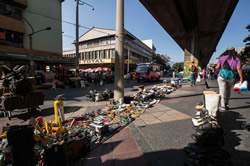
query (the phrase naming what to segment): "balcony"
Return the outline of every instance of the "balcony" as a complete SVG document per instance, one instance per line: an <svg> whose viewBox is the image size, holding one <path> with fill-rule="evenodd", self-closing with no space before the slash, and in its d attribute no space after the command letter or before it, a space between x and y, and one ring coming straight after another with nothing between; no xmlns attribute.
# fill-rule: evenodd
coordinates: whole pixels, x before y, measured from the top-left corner
<svg viewBox="0 0 250 166"><path fill-rule="evenodd" d="M21 21L10 17L0 15L0 28L3 29L4 29L16 32L25 33L25 29L24 22Z"/></svg>

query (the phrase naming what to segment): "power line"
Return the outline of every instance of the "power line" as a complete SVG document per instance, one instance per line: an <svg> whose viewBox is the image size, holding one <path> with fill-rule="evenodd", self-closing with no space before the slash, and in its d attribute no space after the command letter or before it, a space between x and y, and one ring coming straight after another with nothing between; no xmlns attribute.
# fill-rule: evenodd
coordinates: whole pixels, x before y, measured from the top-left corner
<svg viewBox="0 0 250 166"><path fill-rule="evenodd" d="M68 35L62 35L69 38L75 39L76 38Z"/></svg>
<svg viewBox="0 0 250 166"><path fill-rule="evenodd" d="M76 24L68 21L60 20L53 18L48 16L42 15L41 14L30 11L26 11L26 12L34 14L47 18L57 21L65 23L76 26ZM79 25L80 28L89 29L87 30L93 29L85 26ZM102 31L94 30L95 31L109 35L111 34Z"/></svg>

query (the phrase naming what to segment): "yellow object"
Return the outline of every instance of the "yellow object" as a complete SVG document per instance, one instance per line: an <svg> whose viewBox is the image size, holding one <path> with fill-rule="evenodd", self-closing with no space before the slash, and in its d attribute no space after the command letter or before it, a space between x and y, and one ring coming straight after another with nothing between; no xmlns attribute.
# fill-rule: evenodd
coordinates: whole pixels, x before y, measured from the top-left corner
<svg viewBox="0 0 250 166"><path fill-rule="evenodd" d="M7 131L6 131L2 133L1 136L2 137L6 138L7 136Z"/></svg>
<svg viewBox="0 0 250 166"><path fill-rule="evenodd" d="M59 99L57 99L54 103L54 110L55 118L55 122L58 126L58 116L61 116L61 120L64 121L64 108L63 101L62 101Z"/></svg>
<svg viewBox="0 0 250 166"><path fill-rule="evenodd" d="M41 133L39 134L43 134L43 132L42 128L38 125L36 125L36 129Z"/></svg>
<svg viewBox="0 0 250 166"><path fill-rule="evenodd" d="M50 134L48 135L52 134L52 130L51 125L47 122L49 121L45 121L46 130L47 134Z"/></svg>
<svg viewBox="0 0 250 166"><path fill-rule="evenodd" d="M203 91L203 94L217 94L217 92L215 91Z"/></svg>
<svg viewBox="0 0 250 166"><path fill-rule="evenodd" d="M205 106L203 105L198 105L194 108L197 110L201 109Z"/></svg>

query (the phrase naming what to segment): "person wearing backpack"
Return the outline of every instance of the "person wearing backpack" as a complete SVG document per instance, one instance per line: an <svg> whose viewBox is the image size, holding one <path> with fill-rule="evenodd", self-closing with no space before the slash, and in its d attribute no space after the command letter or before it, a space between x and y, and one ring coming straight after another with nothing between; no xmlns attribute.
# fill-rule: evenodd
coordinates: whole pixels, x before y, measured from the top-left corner
<svg viewBox="0 0 250 166"><path fill-rule="evenodd" d="M191 64L189 69L190 71L191 86L194 86L196 84L197 74L198 70L193 60L192 62L192 66Z"/></svg>
<svg viewBox="0 0 250 166"><path fill-rule="evenodd" d="M243 76L241 67L241 63L239 57L237 57L237 54L234 47L228 47L226 50L220 57L217 64L216 69L220 69L217 80L218 81L220 96L221 94L221 101L219 109L222 112L229 109L229 101L231 94L231 90L233 85L235 81L235 77L236 71L236 69L238 73L240 78L240 83L243 83Z"/></svg>

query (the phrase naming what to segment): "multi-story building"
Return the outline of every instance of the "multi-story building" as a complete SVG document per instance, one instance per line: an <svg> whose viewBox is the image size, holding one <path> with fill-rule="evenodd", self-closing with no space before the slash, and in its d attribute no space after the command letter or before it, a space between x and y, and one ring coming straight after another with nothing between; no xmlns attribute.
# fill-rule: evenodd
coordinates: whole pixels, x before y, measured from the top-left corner
<svg viewBox="0 0 250 166"><path fill-rule="evenodd" d="M30 55L32 55L34 61L34 65L36 70L44 70L46 65L55 65L57 62L60 63L64 61L62 57L62 26L61 3L65 0L0 0L0 65L5 64L12 67L18 64L21 65L26 65L29 69L30 59ZM33 33L31 41L29 35Z"/></svg>
<svg viewBox="0 0 250 166"><path fill-rule="evenodd" d="M110 29L98 28L94 27L82 35L79 39L79 62L80 68L84 68L107 67L114 69L115 59L115 30ZM129 65L130 70L135 70L136 64L146 62L151 62L152 56L155 52L155 48L152 43L152 49L143 42L126 30L124 30L124 47L125 69L126 72ZM63 54L64 57L71 57L71 58L75 57L75 50L71 50L67 51L64 51Z"/></svg>

